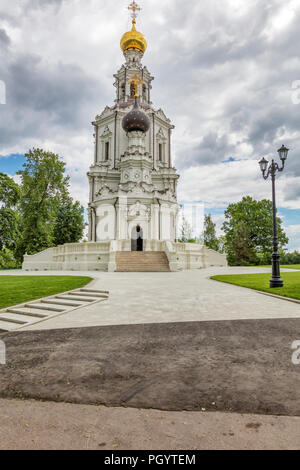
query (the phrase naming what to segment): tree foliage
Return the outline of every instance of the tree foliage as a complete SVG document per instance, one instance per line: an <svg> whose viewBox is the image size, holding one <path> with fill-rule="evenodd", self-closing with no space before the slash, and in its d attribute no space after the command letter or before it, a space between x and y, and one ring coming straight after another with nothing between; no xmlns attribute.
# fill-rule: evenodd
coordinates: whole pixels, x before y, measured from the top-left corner
<svg viewBox="0 0 300 470"><path fill-rule="evenodd" d="M18 227L19 217L16 209L20 196L20 190L18 185L7 174L0 173L0 251L7 249L13 249L15 246L15 242L19 234Z"/></svg>
<svg viewBox="0 0 300 470"><path fill-rule="evenodd" d="M213 250L218 251L219 249L219 241L216 234L216 224L213 222L211 214L207 214L209 215L205 215L204 222L203 241L204 245Z"/></svg>
<svg viewBox="0 0 300 470"><path fill-rule="evenodd" d="M182 243L195 243L195 239L192 238L192 228L188 221L185 217L182 217L182 221L180 229L180 235L179 242Z"/></svg>
<svg viewBox="0 0 300 470"><path fill-rule="evenodd" d="M75 213L72 220L74 224L79 224L80 227L70 227L71 220L70 211L72 208L72 201L69 195L69 177L65 175L65 164L58 155L51 152L47 152L40 149L32 149L25 155L27 162L23 165L23 169L18 173L21 177L21 197L20 204L21 226L21 236L18 245L17 253L18 258L22 259L24 253L33 254L55 245L58 240L63 242L68 241L78 241L78 233L82 231L82 219L78 215L79 207L79 203L74 204ZM64 215L67 215L67 221L63 224L62 219ZM70 236L66 234L68 228L72 230ZM59 236L59 230L63 231Z"/></svg>
<svg viewBox="0 0 300 470"><path fill-rule="evenodd" d="M73 200L69 197L65 197L60 201L60 205L55 219L53 235L55 245L61 245L65 243L75 243L80 241L83 235L84 223L84 209L78 201L73 202Z"/></svg>
<svg viewBox="0 0 300 470"><path fill-rule="evenodd" d="M287 253L286 253L282 251L280 254L281 258L281 263L284 264L291 265L296 264L300 264L300 253L299 251L295 251Z"/></svg>
<svg viewBox="0 0 300 470"><path fill-rule="evenodd" d="M273 233L272 210L272 202L266 199L259 201L254 200L250 196L246 196L239 202L234 204L230 204L225 212L225 221L222 228L225 234L225 245L229 264L266 264L270 263L273 249ZM281 218L277 217L277 222L279 246L282 248L288 243L288 239L283 231Z"/></svg>

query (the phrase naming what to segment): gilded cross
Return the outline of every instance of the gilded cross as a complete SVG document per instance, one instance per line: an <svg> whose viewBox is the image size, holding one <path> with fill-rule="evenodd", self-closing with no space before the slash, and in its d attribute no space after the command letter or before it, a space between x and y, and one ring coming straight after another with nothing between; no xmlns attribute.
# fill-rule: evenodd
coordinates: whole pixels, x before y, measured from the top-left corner
<svg viewBox="0 0 300 470"><path fill-rule="evenodd" d="M140 12L141 10L141 9L137 3L133 0L129 6L128 9L132 11L131 16L134 20L137 18L139 10Z"/></svg>

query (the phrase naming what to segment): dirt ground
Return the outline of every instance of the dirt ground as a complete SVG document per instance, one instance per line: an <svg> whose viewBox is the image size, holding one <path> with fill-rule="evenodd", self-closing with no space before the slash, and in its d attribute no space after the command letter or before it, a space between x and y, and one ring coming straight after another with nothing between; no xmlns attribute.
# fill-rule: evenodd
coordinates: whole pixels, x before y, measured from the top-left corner
<svg viewBox="0 0 300 470"><path fill-rule="evenodd" d="M14 450L18 449L33 450L47 449L52 450L82 449L111 450L175 450L252 449L300 449L300 418L288 417L276 417L257 415L240 415L232 413L182 412L166 412L154 410L97 407L97 406L15 400L0 400L1 425L0 430L0 449Z"/></svg>
<svg viewBox="0 0 300 470"><path fill-rule="evenodd" d="M277 320L257 320L202 322L113 326L41 331L20 332L1 334L0 338L5 341L7 350L7 365L0 365L0 397L41 400L84 404L178 411L224 411L278 415L300 416L300 366L293 365L291 359L292 354L291 345L293 341L300 338L300 319L281 319Z"/></svg>

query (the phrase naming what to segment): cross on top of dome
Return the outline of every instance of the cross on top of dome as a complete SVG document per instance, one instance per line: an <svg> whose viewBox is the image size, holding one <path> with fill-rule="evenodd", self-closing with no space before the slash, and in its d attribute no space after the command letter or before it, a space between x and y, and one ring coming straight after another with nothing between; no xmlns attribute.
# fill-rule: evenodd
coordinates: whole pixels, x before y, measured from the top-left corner
<svg viewBox="0 0 300 470"><path fill-rule="evenodd" d="M128 9L132 11L131 16L134 20L137 18L139 10L140 11L141 11L141 7L133 0L129 6Z"/></svg>

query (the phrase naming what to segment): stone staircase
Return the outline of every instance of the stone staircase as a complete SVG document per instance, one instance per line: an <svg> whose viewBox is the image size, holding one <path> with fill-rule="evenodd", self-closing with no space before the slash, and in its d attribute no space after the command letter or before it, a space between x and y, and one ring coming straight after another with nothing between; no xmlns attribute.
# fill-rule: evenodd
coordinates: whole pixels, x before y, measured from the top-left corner
<svg viewBox="0 0 300 470"><path fill-rule="evenodd" d="M10 331L21 328L28 325L40 322L55 316L63 314L82 307L107 300L109 297L109 292L90 288L82 288L45 298L25 303L12 307L4 309L0 311L0 332Z"/></svg>
<svg viewBox="0 0 300 470"><path fill-rule="evenodd" d="M168 259L164 252L141 252L135 251L129 252L123 251L116 253L116 266L117 264L116 272L170 272L170 269Z"/></svg>

